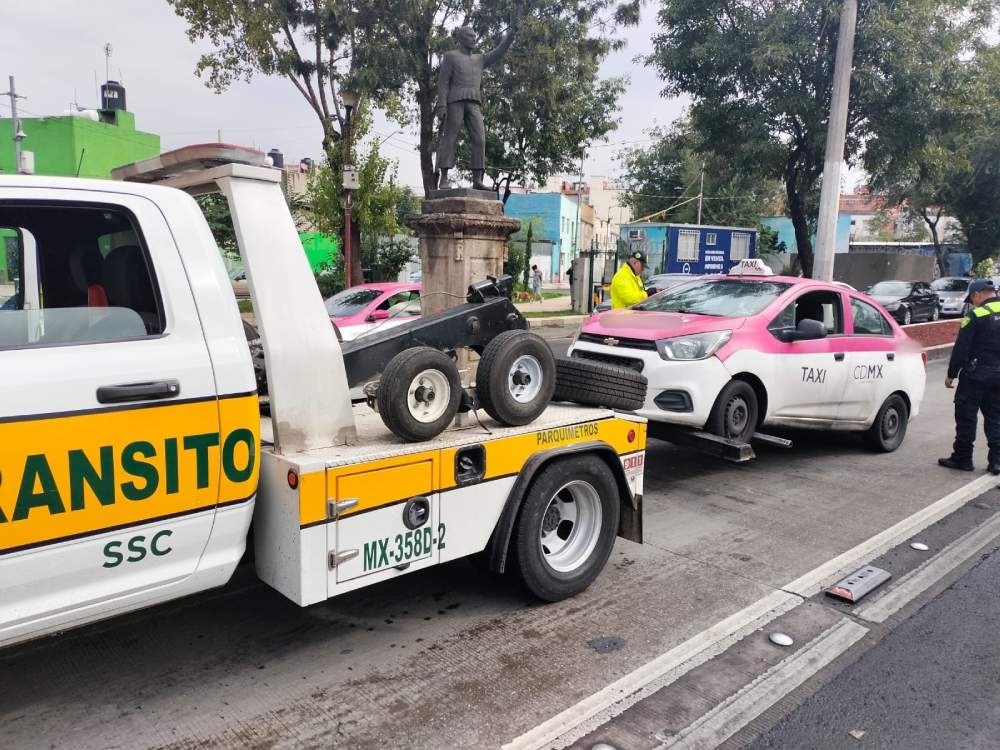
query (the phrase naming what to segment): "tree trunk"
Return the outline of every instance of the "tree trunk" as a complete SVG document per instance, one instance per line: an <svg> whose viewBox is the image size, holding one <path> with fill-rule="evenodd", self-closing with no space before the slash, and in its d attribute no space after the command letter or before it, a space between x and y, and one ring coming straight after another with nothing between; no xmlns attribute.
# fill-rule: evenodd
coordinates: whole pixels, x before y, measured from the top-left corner
<svg viewBox="0 0 1000 750"><path fill-rule="evenodd" d="M420 164L425 195L437 188L436 182L437 178L434 168L433 150L434 146L434 125L433 90L429 83L429 71L425 74L428 80L420 81L416 95L420 120L419 147Z"/></svg>
<svg viewBox="0 0 1000 750"><path fill-rule="evenodd" d="M533 222L529 220L526 233L525 254L525 261L523 275L523 283L527 291L529 284L529 273L532 254L533 230Z"/></svg>
<svg viewBox="0 0 1000 750"><path fill-rule="evenodd" d="M807 220L802 199L796 188L794 176L790 177L786 176L786 197L789 214L793 225L796 242L796 247L803 276L811 278L813 271L813 248Z"/></svg>
<svg viewBox="0 0 1000 750"><path fill-rule="evenodd" d="M938 210L936 217L932 220L928 214L926 209L922 209L920 213L926 224L930 232L934 249L935 260L942 276L946 275L942 254L940 240L937 227L941 216L941 210Z"/></svg>

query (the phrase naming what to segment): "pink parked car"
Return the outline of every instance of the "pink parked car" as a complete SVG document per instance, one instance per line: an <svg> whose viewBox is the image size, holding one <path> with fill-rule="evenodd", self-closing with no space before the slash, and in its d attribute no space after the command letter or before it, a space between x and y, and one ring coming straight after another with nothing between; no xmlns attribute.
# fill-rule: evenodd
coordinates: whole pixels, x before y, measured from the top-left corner
<svg viewBox="0 0 1000 750"><path fill-rule="evenodd" d="M360 285L346 289L325 300L326 310L339 330L343 341L349 341L376 330L383 330L420 317L420 283L379 282Z"/></svg>
<svg viewBox="0 0 1000 750"><path fill-rule="evenodd" d="M647 401L637 413L655 421L687 426L745 442L763 425L862 432L869 447L878 451L893 451L902 443L909 419L918 414L925 387L924 351L872 298L841 285L808 279L775 276L760 262L744 261L727 276L705 276L660 293L628 309L605 312L588 319L570 351L571 356L630 367L648 378Z"/></svg>

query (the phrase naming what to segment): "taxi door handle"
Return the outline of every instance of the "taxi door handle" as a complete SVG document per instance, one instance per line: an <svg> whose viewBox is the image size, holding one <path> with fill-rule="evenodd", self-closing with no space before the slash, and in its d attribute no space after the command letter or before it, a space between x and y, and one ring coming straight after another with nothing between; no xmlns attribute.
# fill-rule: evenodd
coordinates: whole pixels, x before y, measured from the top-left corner
<svg viewBox="0 0 1000 750"><path fill-rule="evenodd" d="M896 360L895 359L895 354L890 352L886 354L887 360L892 361Z"/></svg>
<svg viewBox="0 0 1000 750"><path fill-rule="evenodd" d="M834 359L839 362L840 361L844 361L845 357L845 353L835 353L834 355Z"/></svg>
<svg viewBox="0 0 1000 750"><path fill-rule="evenodd" d="M175 398L180 394L180 383L175 379L168 380L112 385L97 387L97 402L104 404Z"/></svg>

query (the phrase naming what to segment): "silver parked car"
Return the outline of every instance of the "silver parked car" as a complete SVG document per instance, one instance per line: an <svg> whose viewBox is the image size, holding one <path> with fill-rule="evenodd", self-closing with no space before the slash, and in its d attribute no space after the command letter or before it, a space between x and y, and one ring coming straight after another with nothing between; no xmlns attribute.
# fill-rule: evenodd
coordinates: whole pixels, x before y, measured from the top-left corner
<svg viewBox="0 0 1000 750"><path fill-rule="evenodd" d="M959 277L943 277L931 282L931 288L937 295L940 305L940 313L942 317L956 317L962 315L967 295L970 279Z"/></svg>

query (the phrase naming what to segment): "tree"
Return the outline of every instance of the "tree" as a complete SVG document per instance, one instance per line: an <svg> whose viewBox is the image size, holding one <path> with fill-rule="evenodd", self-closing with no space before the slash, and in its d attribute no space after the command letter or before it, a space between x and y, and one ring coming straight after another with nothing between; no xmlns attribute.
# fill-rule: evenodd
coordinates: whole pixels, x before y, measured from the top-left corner
<svg viewBox="0 0 1000 750"><path fill-rule="evenodd" d="M762 215L773 213L780 202L781 187L777 180L757 177L733 167L729 160L709 152L685 119L668 129L656 128L648 131L654 142L646 147L627 149L621 155L624 172L622 202L630 208L634 216L642 217L661 212L661 220L682 223L697 223L698 203L696 199L704 170L703 221L726 226L756 226Z"/></svg>
<svg viewBox="0 0 1000 750"><path fill-rule="evenodd" d="M196 198L199 205L219 248L224 255L233 258L238 258L240 254L227 199L220 193L210 193Z"/></svg>
<svg viewBox="0 0 1000 750"><path fill-rule="evenodd" d="M531 107L543 100L552 104L539 110L546 119L554 114L570 118L573 104L594 103L583 90L596 80L596 69L608 49L622 43L613 36L619 26L638 23L640 0L525 0L519 4L523 17L521 33L499 69L486 72L483 92L494 92L485 102L487 133L493 139L486 161L494 166L493 177L499 185L501 173L522 174L522 165L500 160L519 146L518 135L526 136L527 121L538 113ZM378 98L396 92L407 102L408 119L418 125L418 149L425 192L435 188L434 153L436 142L435 111L439 57L455 45L450 38L455 27L468 23L483 32L482 48L495 46L515 11L515 1L511 0L368 0L355 19L359 40L354 50L355 75L361 86ZM554 47L571 56L557 62L570 70L587 70L590 77L579 81L575 92L569 92L559 71L540 71L530 58L548 58ZM565 139L559 138L550 145L559 152L555 158L544 153L544 136L532 133L530 141L543 157L539 172L565 160ZM576 113L577 120L569 134L581 137L603 128L593 122L609 116L592 110ZM578 158L585 141L574 142L569 156ZM513 114L505 102L517 96L519 111ZM531 86L541 86L540 92L527 92Z"/></svg>
<svg viewBox="0 0 1000 750"><path fill-rule="evenodd" d="M654 50L646 61L656 67L664 83L664 94L690 96L692 125L712 152L731 160L734 166L762 177L779 178L784 185L786 208L794 226L798 253L805 275L812 274L811 226L816 216L838 31L839 3L817 0L737 0L733 2L705 2L701 0L662 0L659 18L662 29L653 39ZM991 0L874 0L860 5L844 159L853 162L870 134L870 116L886 104L920 89L919 75L948 55L956 39L977 39L987 26Z"/></svg>

